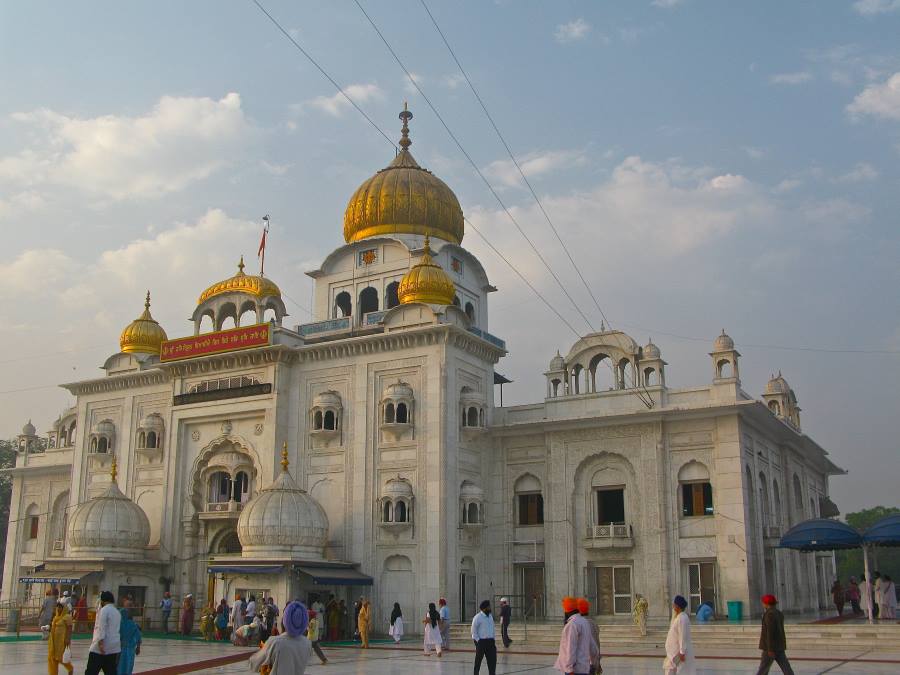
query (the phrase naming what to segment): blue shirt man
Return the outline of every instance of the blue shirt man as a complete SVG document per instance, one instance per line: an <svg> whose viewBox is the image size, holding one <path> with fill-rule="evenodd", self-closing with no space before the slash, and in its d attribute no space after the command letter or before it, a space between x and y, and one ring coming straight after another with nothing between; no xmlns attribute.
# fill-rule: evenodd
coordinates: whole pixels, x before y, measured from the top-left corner
<svg viewBox="0 0 900 675"><path fill-rule="evenodd" d="M495 675L496 669L496 660L495 625L491 615L491 609L489 601L485 600L480 603L480 610L473 619L471 629L471 635L476 647L476 653L474 667L474 674L478 675L483 659L487 661L489 675Z"/></svg>

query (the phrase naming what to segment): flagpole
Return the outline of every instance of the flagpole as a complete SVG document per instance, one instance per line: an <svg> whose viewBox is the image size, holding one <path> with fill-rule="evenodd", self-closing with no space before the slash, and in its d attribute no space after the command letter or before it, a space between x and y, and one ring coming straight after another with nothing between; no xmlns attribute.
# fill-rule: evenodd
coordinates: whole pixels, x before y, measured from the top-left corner
<svg viewBox="0 0 900 675"><path fill-rule="evenodd" d="M269 216L266 214L263 218L264 224L265 222L264 228L263 239L261 243L261 259L260 276L264 276L265 251L267 242L267 236L269 229Z"/></svg>

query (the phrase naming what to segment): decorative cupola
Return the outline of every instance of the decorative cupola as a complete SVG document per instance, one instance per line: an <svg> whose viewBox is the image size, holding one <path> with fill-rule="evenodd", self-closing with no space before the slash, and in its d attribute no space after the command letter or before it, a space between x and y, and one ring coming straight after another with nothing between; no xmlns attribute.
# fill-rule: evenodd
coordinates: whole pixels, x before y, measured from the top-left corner
<svg viewBox="0 0 900 675"><path fill-rule="evenodd" d="M195 335L200 334L200 325L204 317L210 317L213 331L221 330L226 320L231 318L236 326L241 326L242 317L247 313L251 315L250 323L261 323L265 320L266 312L270 310L273 314L275 323L280 326L287 313L279 288L273 281L261 275L249 275L244 272L245 267L242 255L238 264L238 272L233 276L210 286L200 295L197 306L191 318L195 325ZM243 324L247 325L246 318Z"/></svg>
<svg viewBox="0 0 900 675"><path fill-rule="evenodd" d="M389 165L362 183L349 200L344 217L344 237L347 244L371 237L405 235L431 235L446 242L460 244L464 234L464 218L458 199L449 187L429 171L419 166L409 150L411 143L408 122L414 117L405 104L400 116L402 124L400 151ZM443 304L452 304L452 293L449 302Z"/></svg>
<svg viewBox="0 0 900 675"><path fill-rule="evenodd" d="M285 441L281 454L281 471L270 486L261 490L242 510L237 525L237 534L241 544L243 557L260 558L285 556L305 560L323 560L327 542L329 525L327 516L321 505L295 482L288 470L289 463L287 445Z"/></svg>
<svg viewBox="0 0 900 675"><path fill-rule="evenodd" d="M709 354L712 358L714 369L714 382L721 382L726 381L740 383L738 360L740 356L731 337L727 335L723 329L720 335L715 339L714 344L713 351Z"/></svg>
<svg viewBox="0 0 900 675"><path fill-rule="evenodd" d="M381 414L381 429L388 439L396 441L408 435L413 428L415 399L412 388L408 383L399 380L385 387L380 404Z"/></svg>
<svg viewBox="0 0 900 675"><path fill-rule="evenodd" d="M463 528L479 528L483 526L484 522L484 490L471 481L465 479L460 486L459 500L460 502L460 523Z"/></svg>
<svg viewBox="0 0 900 675"><path fill-rule="evenodd" d="M403 529L412 525L413 519L413 503L414 495L411 482L399 476L389 479L384 485L379 503L380 507L380 526L389 529Z"/></svg>
<svg viewBox="0 0 900 675"><path fill-rule="evenodd" d="M146 513L120 490L117 483L117 463L113 460L110 473L111 480L107 489L96 497L77 506L68 520L68 542L67 555L77 558L108 558L130 560L144 560L150 539L150 524Z"/></svg>
<svg viewBox="0 0 900 675"><path fill-rule="evenodd" d="M144 312L124 329L120 336L120 350L124 353L130 353L160 355L162 343L168 339L165 331L150 313L150 291L148 290L146 295Z"/></svg>
<svg viewBox="0 0 900 675"><path fill-rule="evenodd" d="M547 384L546 398L555 398L566 395L566 368L565 361L558 350L556 354L551 360L548 369L545 373Z"/></svg>
<svg viewBox="0 0 900 675"><path fill-rule="evenodd" d="M27 423L23 426L21 434L17 435L16 446L18 452L25 453L32 453L40 451L39 439L36 433L36 429L29 418Z"/></svg>
<svg viewBox="0 0 900 675"><path fill-rule="evenodd" d="M658 346L654 344L651 338L641 351L641 356L639 366L639 376L641 379L641 385L645 387L658 386L665 387L665 372L664 368L667 363L662 359L660 350Z"/></svg>
<svg viewBox="0 0 900 675"><path fill-rule="evenodd" d="M135 449L137 453L143 455L149 462L162 457L163 441L165 429L165 423L162 417L159 413L150 413L142 418L138 425L135 441Z"/></svg>
<svg viewBox="0 0 900 675"><path fill-rule="evenodd" d="M436 305L450 305L454 303L455 285L453 281L440 265L434 263L431 256L430 239L426 234L422 259L406 273L400 282L398 289L398 298L401 304L420 303Z"/></svg>
<svg viewBox="0 0 900 675"><path fill-rule="evenodd" d="M795 393L779 370L777 376L772 376L766 386L763 398L770 411L777 417L792 425L799 430L800 426L800 410Z"/></svg>
<svg viewBox="0 0 900 675"><path fill-rule="evenodd" d="M463 431L467 433L474 433L483 431L486 425L485 414L485 404L484 397L478 392L468 386L464 386L461 391L460 396L460 421Z"/></svg>

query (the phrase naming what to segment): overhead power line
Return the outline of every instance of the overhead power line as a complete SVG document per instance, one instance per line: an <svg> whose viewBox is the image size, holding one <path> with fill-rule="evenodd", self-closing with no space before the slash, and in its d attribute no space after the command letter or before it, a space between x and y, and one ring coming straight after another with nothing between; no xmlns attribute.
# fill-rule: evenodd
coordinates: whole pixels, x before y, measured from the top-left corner
<svg viewBox="0 0 900 675"><path fill-rule="evenodd" d="M466 150L408 69L396 53L377 25L358 0L353 0L371 25L404 73L442 125L459 150L464 156L487 187L507 216L551 275L577 312L593 332L594 328L591 322L571 295L566 287L546 259L509 210L502 199Z"/></svg>

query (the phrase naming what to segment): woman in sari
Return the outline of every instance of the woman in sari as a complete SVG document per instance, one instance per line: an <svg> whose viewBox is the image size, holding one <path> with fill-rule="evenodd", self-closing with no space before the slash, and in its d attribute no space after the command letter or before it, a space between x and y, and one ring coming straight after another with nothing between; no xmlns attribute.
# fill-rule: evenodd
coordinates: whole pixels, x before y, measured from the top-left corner
<svg viewBox="0 0 900 675"><path fill-rule="evenodd" d="M205 641L213 641L215 634L215 625L216 611L213 604L210 600L201 612L200 627L200 631Z"/></svg>
<svg viewBox="0 0 900 675"><path fill-rule="evenodd" d="M181 618L181 633L186 636L189 636L192 632L194 620L195 606L192 594L187 594L183 602Z"/></svg>
<svg viewBox="0 0 900 675"><path fill-rule="evenodd" d="M65 603L59 602L56 606L50 624L48 648L48 674L53 675L58 674L58 668L61 663L67 671L71 675L74 669L71 663L63 663L63 656L66 648L70 646L73 623L73 619Z"/></svg>
<svg viewBox="0 0 900 675"><path fill-rule="evenodd" d="M395 602L390 617L390 623L389 634L395 641L395 643L399 643L403 635L404 631L402 612L399 603Z"/></svg>
<svg viewBox="0 0 900 675"><path fill-rule="evenodd" d="M368 649L369 645L369 633L371 625L370 604L368 600L364 600L358 616L358 628L363 649Z"/></svg>
<svg viewBox="0 0 900 675"><path fill-rule="evenodd" d="M641 636L646 636L647 632L647 626L648 604L647 600L640 594L636 593L635 596L635 601L633 609L633 619L640 632Z"/></svg>
<svg viewBox="0 0 900 675"><path fill-rule="evenodd" d="M130 609L123 608L119 611L121 616L120 629L121 651L119 657L117 671L117 675L132 675L134 668L136 655L140 654L141 638L141 630L131 617Z"/></svg>

